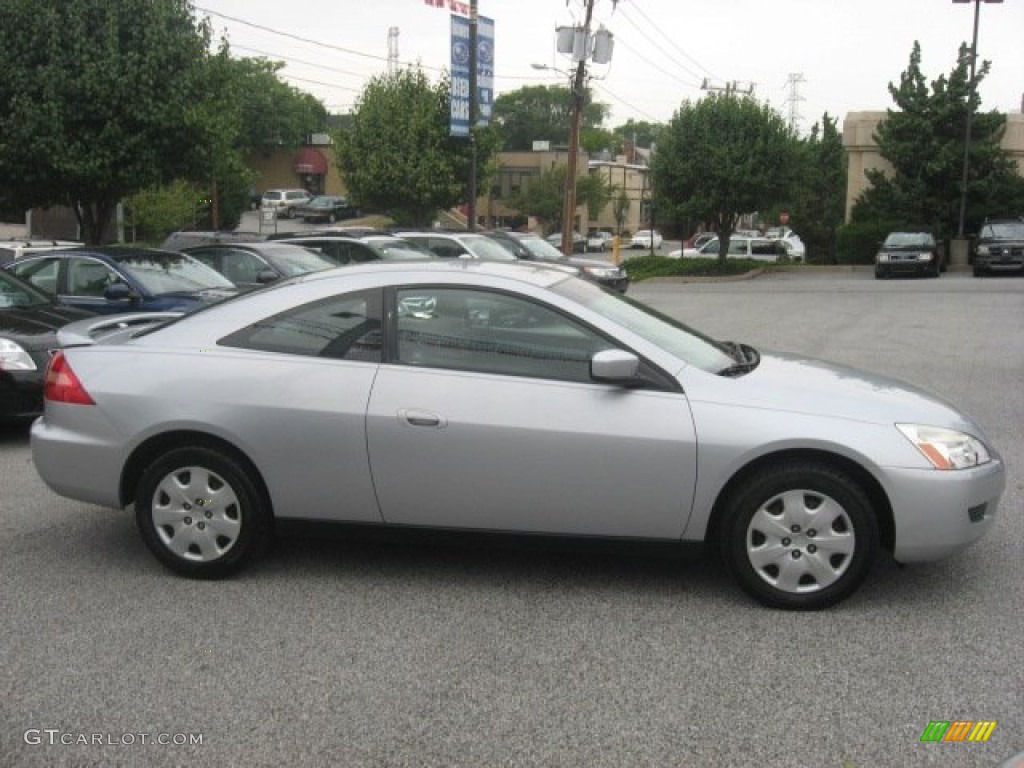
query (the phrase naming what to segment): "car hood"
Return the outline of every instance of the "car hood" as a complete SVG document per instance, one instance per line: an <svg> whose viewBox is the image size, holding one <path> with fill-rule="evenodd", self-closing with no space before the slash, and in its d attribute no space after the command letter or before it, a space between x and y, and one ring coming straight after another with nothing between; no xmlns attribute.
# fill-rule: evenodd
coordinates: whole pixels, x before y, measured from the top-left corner
<svg viewBox="0 0 1024 768"><path fill-rule="evenodd" d="M69 307L47 304L28 307L15 307L3 309L0 313L0 335L31 347L50 346L53 338L52 334L60 328L74 321L92 317L93 313Z"/></svg>
<svg viewBox="0 0 1024 768"><path fill-rule="evenodd" d="M679 376L691 401L701 401L876 424L914 423L951 428L981 436L980 428L958 409L936 395L902 381L865 371L819 360L775 352L762 352L760 363L753 371L735 378L717 376L689 368L683 370Z"/></svg>
<svg viewBox="0 0 1024 768"><path fill-rule="evenodd" d="M607 268L618 269L617 265L606 259L579 257L570 257L566 261L573 266L579 268Z"/></svg>

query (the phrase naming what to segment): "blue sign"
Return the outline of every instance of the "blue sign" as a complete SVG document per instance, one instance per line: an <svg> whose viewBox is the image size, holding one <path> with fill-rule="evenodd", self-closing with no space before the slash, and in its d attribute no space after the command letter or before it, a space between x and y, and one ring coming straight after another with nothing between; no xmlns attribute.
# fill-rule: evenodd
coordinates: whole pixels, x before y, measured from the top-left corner
<svg viewBox="0 0 1024 768"><path fill-rule="evenodd" d="M470 22L466 17L451 15L451 97L450 134L454 136L469 136L470 87ZM486 126L490 121L494 97L493 85L494 71L494 20L479 16L477 27L477 126Z"/></svg>

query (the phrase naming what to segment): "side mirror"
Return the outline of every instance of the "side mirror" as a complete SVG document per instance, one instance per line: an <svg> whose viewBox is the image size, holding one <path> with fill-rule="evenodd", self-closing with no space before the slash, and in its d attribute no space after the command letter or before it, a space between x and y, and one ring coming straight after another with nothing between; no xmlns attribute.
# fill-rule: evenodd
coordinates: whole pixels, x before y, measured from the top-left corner
<svg viewBox="0 0 1024 768"><path fill-rule="evenodd" d="M264 284L272 282L279 278L278 274L272 270L261 270L257 275L257 282Z"/></svg>
<svg viewBox="0 0 1024 768"><path fill-rule="evenodd" d="M590 376L594 381L628 387L643 386L644 380L638 376L639 368L639 358L633 353L618 349L606 349L596 353L591 357L590 366Z"/></svg>
<svg viewBox="0 0 1024 768"><path fill-rule="evenodd" d="M136 298L128 285L122 282L116 282L105 287L103 294L104 299L111 301L127 301Z"/></svg>

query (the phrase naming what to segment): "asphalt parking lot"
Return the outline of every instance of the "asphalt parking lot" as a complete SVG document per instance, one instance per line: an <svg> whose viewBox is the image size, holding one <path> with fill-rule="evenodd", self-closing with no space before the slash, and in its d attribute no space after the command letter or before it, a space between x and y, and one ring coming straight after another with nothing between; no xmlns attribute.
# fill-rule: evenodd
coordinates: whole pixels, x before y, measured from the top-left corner
<svg viewBox="0 0 1024 768"><path fill-rule="evenodd" d="M764 609L743 595L716 562L697 551L677 555L610 548L530 547L444 540L290 539L232 581L194 582L171 576L146 552L129 515L56 497L34 475L25 428L0 429L0 601L0 766L691 766L848 768L995 766L1024 749L1024 575L1024 279L972 279L968 273L950 273L937 280L873 281L869 272L781 275L724 283L647 282L630 287L634 296L716 337L848 363L905 379L947 397L978 420L1009 466L1007 489L993 533L953 560L902 569L883 556L860 592L823 613L797 614ZM986 743L921 743L924 729L934 720L997 721Z"/></svg>

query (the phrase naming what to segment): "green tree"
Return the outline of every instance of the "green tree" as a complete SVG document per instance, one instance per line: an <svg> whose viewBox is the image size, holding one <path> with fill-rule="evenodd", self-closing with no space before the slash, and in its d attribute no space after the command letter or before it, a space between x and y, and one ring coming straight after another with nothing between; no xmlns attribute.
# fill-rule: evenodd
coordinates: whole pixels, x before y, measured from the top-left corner
<svg viewBox="0 0 1024 768"><path fill-rule="evenodd" d="M612 133L621 142L629 142L640 148L649 149L657 143L660 132L665 128L663 124L646 121L636 121L630 118L627 122L612 129Z"/></svg>
<svg viewBox="0 0 1024 768"><path fill-rule="evenodd" d="M789 224L801 237L806 246L808 261L819 263L836 263L836 231L844 222L847 181L847 158L836 119L825 113L820 124L814 125L808 138L799 142L796 176L789 199L785 201L770 215L773 222L778 220L778 214L785 210L789 215Z"/></svg>
<svg viewBox="0 0 1024 768"><path fill-rule="evenodd" d="M1017 175L1012 160L1000 146L1007 118L998 112L979 112L980 100L975 89L970 89L970 48L962 45L953 71L928 84L920 68L921 52L919 43L914 43L907 70L903 72L898 85L890 83L889 90L896 106L875 133L879 151L892 167L891 174L873 169L866 174L871 184L855 203L851 217L853 222L892 221L898 226L927 226L946 238L958 232L967 108L973 110L965 230L974 232L986 216L1014 214L1024 207L1024 179ZM989 62L982 62L975 75L975 85L984 79L990 68Z"/></svg>
<svg viewBox="0 0 1024 768"><path fill-rule="evenodd" d="M387 211L399 224L414 225L430 224L439 209L449 208L467 199L466 188L470 165L469 141L450 136L449 82L445 79L433 86L422 71L408 67L393 74L373 78L365 87L356 104L350 128L336 132L335 141L339 168L353 198L365 209ZM478 189L487 189L486 177L496 145L494 131L477 129Z"/></svg>
<svg viewBox="0 0 1024 768"><path fill-rule="evenodd" d="M196 149L213 143L208 135L213 107L207 100L208 24L194 20L189 2L177 0L4 0L0 36L0 173L8 200L22 208L65 204L74 208L86 240L97 243L118 202L129 194L161 182L199 176L203 154Z"/></svg>
<svg viewBox="0 0 1024 768"><path fill-rule="evenodd" d="M572 99L570 89L564 86L550 86L538 85L525 87L499 96L493 104L493 120L501 135L502 148L507 151L530 151L534 141L543 140L550 141L553 145L568 146ZM581 115L581 136L586 138L586 142L581 138L581 145L590 148L594 144L607 144L607 135L594 130L600 129L610 110L608 106L594 102L589 89L584 95L583 109ZM605 148L598 145L594 151Z"/></svg>
<svg viewBox="0 0 1024 768"><path fill-rule="evenodd" d="M712 93L696 103L684 102L662 132L651 162L651 173L660 220L691 219L708 223L720 236L720 263L724 266L729 240L741 214L767 209L789 194L798 158L797 140L780 116L767 105L761 105L748 97Z"/></svg>

